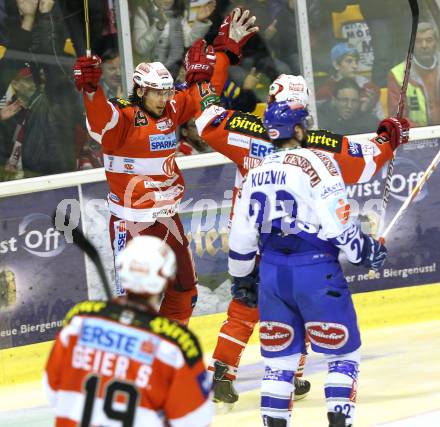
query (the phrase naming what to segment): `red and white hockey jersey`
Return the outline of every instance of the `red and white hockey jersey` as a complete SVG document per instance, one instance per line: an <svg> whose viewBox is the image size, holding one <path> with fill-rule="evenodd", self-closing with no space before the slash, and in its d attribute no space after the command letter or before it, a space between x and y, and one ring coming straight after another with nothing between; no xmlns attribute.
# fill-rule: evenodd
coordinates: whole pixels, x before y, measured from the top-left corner
<svg viewBox="0 0 440 427"><path fill-rule="evenodd" d="M238 111L226 110L214 104L206 109L196 120L196 124L199 134L208 145L234 162L238 168L235 186L235 190L239 187L248 170L261 164L262 159L272 152L274 148L261 119L254 115ZM328 153L336 160L345 183L350 184L368 182L371 178L386 162L392 158L393 151L385 135L374 138L369 141L362 141L357 138L339 135L326 130L308 130L308 147L322 150Z"/></svg>
<svg viewBox="0 0 440 427"><path fill-rule="evenodd" d="M48 397L55 410L57 427L96 426L114 427L118 426L143 427L171 426L176 427L204 427L209 425L213 415L213 409L209 396L211 384L206 372L200 347L196 337L185 327L158 315L144 312L112 302L88 301L78 304L70 310L65 321L65 325L58 335L48 361L44 375L44 383Z"/></svg>
<svg viewBox="0 0 440 427"><path fill-rule="evenodd" d="M192 117L199 113L202 103L214 95L208 83L194 85L176 94L174 100L168 102L164 114L158 119L151 116L141 108L125 100L119 99L107 100L100 86L91 99L85 93L84 98L87 116L87 125L90 135L102 145L105 172L110 189L108 197L110 212L118 218L138 222L153 222L157 217L171 216L175 214L179 203L184 193L184 183L182 175L176 164L175 159L177 142L176 133L177 126L188 121ZM214 74L211 83L217 93L221 93L227 74L229 60L224 53L218 51Z"/></svg>

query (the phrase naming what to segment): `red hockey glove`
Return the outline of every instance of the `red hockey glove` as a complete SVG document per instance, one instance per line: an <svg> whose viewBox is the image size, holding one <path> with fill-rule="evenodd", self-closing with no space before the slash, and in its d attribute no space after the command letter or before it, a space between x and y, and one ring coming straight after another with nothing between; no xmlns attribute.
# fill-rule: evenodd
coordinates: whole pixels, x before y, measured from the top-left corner
<svg viewBox="0 0 440 427"><path fill-rule="evenodd" d="M391 147L395 150L399 145L407 143L409 139L409 133L410 125L408 120L404 118L400 119L396 117L390 117L385 119L380 122L377 131L378 135L385 133L389 139Z"/></svg>
<svg viewBox="0 0 440 427"><path fill-rule="evenodd" d="M195 82L209 81L213 73L216 58L214 48L210 45L208 46L205 40L199 39L193 43L193 44L186 54L184 61L184 65L186 72L185 79L188 84L191 84Z"/></svg>
<svg viewBox="0 0 440 427"><path fill-rule="evenodd" d="M232 65L240 62L242 55L242 49L246 42L260 29L256 26L253 26L256 20L255 16L249 17L250 11L239 8L235 8L224 20L219 29L218 34L214 40L213 44L215 51L224 51L234 54L230 56Z"/></svg>
<svg viewBox="0 0 440 427"><path fill-rule="evenodd" d="M76 87L79 91L83 91L91 93L96 91L102 72L101 64L101 60L98 56L94 55L91 57L85 57L85 56L77 58L73 68L74 74L74 78Z"/></svg>

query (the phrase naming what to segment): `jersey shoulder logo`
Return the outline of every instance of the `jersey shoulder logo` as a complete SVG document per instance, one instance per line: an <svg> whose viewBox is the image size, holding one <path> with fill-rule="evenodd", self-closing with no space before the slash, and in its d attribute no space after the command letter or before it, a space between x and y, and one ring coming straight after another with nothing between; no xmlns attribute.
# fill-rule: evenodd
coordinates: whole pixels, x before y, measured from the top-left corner
<svg viewBox="0 0 440 427"><path fill-rule="evenodd" d="M314 148L335 153L341 153L343 140L343 135L338 134L331 132L327 130L317 129L319 130L312 130L308 131L307 139L307 148Z"/></svg>
<svg viewBox="0 0 440 427"><path fill-rule="evenodd" d="M330 175L334 176L338 176L338 172L334 164L326 154L319 151L320 150L311 149L312 152L319 158L326 168Z"/></svg>
<svg viewBox="0 0 440 427"><path fill-rule="evenodd" d="M64 321L64 325L68 324L74 316L84 314L90 315L97 314L101 314L103 310L107 307L107 302L101 301L84 301L79 303L78 303L73 307L69 310L65 317Z"/></svg>
<svg viewBox="0 0 440 427"><path fill-rule="evenodd" d="M125 108L132 105L130 101L120 98L112 98L108 100L114 105L118 106L120 108Z"/></svg>
<svg viewBox="0 0 440 427"><path fill-rule="evenodd" d="M237 111L230 116L225 126L225 129L253 137L257 137L263 139L270 140L265 129L262 121L259 117L252 114L244 113Z"/></svg>
<svg viewBox="0 0 440 427"><path fill-rule="evenodd" d="M180 348L185 359L189 366L193 366L198 360L202 359L202 353L200 345L195 335L184 326L175 321L173 321L161 316L157 316L149 322L149 329L156 334L161 336L174 343Z"/></svg>

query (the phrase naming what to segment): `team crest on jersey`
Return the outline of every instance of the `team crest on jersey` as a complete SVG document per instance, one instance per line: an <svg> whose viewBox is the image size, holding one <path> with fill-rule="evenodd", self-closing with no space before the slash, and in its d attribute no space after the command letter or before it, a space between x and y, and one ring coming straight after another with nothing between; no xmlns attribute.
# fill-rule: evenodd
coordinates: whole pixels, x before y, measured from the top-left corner
<svg viewBox="0 0 440 427"><path fill-rule="evenodd" d="M169 156L166 159L163 164L162 169L165 175L169 177L171 177L174 175L175 171L175 155L174 153Z"/></svg>
<svg viewBox="0 0 440 427"><path fill-rule="evenodd" d="M326 130L312 130L308 132L307 139L307 148L317 148L322 150L331 152L336 153L341 153L342 149L343 136Z"/></svg>
<svg viewBox="0 0 440 427"><path fill-rule="evenodd" d="M145 114L142 110L137 110L135 114L134 122L134 126L136 127L147 126L148 124L148 120Z"/></svg>

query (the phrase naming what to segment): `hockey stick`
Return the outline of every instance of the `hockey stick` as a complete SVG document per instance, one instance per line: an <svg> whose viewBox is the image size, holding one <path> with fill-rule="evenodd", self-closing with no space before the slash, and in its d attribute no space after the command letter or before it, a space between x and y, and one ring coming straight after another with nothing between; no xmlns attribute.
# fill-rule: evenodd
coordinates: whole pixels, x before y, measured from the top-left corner
<svg viewBox="0 0 440 427"><path fill-rule="evenodd" d="M86 237L78 226L69 230L72 234L73 243L82 251L87 255L95 266L98 273L100 279L103 284L106 296L108 300L112 299L112 294L110 285L108 281L106 273L99 254L94 246ZM57 226L57 214L62 218L64 214L64 220L63 224L68 227L70 220L68 215L60 212L56 210L52 218L54 224L57 230L64 234L65 230Z"/></svg>
<svg viewBox="0 0 440 427"><path fill-rule="evenodd" d="M88 0L84 0L84 14L86 42L86 55L87 57L91 57L90 38L89 14L89 11Z"/></svg>
<svg viewBox="0 0 440 427"><path fill-rule="evenodd" d="M402 118L404 109L405 101L409 78L413 57L416 36L419 18L419 9L417 0L409 0L409 4L411 9L412 19L412 23L410 39L406 60L404 76L400 92L396 116ZM392 158L389 162L383 191L380 215L377 228L379 236L381 232L385 218L385 213L389 199L391 187L391 182L394 170L394 154ZM369 277L373 278L375 274L375 270L369 270Z"/></svg>
<svg viewBox="0 0 440 427"><path fill-rule="evenodd" d="M415 198L419 193L434 171L440 162L440 149L434 158L423 174L421 178L413 189L411 193L407 198L393 218L390 223L385 230L379 240L382 244L392 228L399 221L403 214L407 209L410 204Z"/></svg>
<svg viewBox="0 0 440 427"><path fill-rule="evenodd" d="M405 101L409 78L413 57L414 48L417 31L419 16L419 9L417 0L409 0L409 4L411 9L412 19L412 24L411 33L407 56L404 76L400 93L396 116L402 118L404 109ZM382 204L378 227L379 235L383 227L385 217L385 213L388 203L390 194L391 184L394 168L394 155L393 158L389 161L383 194L382 197Z"/></svg>

